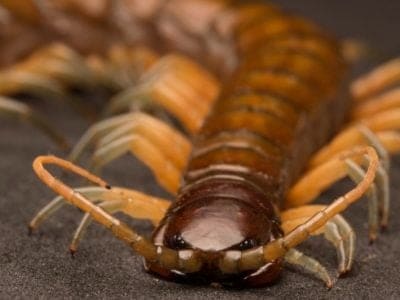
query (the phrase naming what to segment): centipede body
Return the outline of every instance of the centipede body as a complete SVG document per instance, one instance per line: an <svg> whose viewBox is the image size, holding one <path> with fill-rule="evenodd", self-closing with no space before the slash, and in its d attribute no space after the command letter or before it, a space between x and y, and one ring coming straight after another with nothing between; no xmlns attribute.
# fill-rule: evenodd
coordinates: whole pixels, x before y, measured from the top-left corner
<svg viewBox="0 0 400 300"><path fill-rule="evenodd" d="M277 212L287 189L297 177L312 153L327 141L344 121L349 102L344 93L338 92L340 85L345 86L343 76L345 65L338 46L323 32L302 20L284 14L272 8L269 15L238 24L234 44L238 49L238 67L226 85L194 141L194 147L178 198L154 235L157 243L179 248L181 242L210 251L215 251L238 247L242 236L229 239L227 229L215 234L220 243L204 242L203 234L208 230L218 231L219 223L209 222L209 227L201 223L197 225L181 225L187 218L196 219L201 212L215 206L222 210L229 206L241 208L229 215L230 220L235 219L234 213L243 214L243 224L226 226L238 226L244 237L253 234L251 247L281 237ZM255 211L261 211L272 223L269 229L261 235L248 230L244 224L252 219L248 210L249 204ZM323 74L330 74L325 78L315 78L319 71ZM319 51L325 48L331 51ZM254 105L254 99L259 101Z"/></svg>
<svg viewBox="0 0 400 300"><path fill-rule="evenodd" d="M283 25L285 34L299 46L308 34L320 43L329 45L332 52L322 59L311 52L278 46L272 47L267 43L268 38L254 30L260 24L251 22L248 29L255 37L239 39L239 46L245 47L248 42L252 51L239 50L238 69L233 72L233 79L229 80L195 140L194 147L178 200L170 209L155 236L155 242L179 250L180 239L177 245L169 241L169 237L176 238L173 226L171 232L164 228L177 211L182 212L189 208L188 213L192 215L191 206L195 203L194 211L207 205L212 208L214 204L223 208L229 202L245 213L248 208L265 211L268 221L272 222L271 229L263 236L245 240L249 245L237 245L231 241L216 246L196 247L206 251L216 251L238 247L253 247L258 244L273 240L281 236L276 213L289 187L299 176L311 154L321 146L339 129L345 118L349 102L345 95L344 64L338 47L330 37L312 25L296 18L292 19L273 10L272 20L277 17L278 28ZM272 37L272 44L281 42L278 36ZM313 71L318 71L327 76L312 76ZM224 198L223 202L214 201L216 197ZM174 224L179 228L181 219ZM291 33L292 27L300 30ZM301 67L304 62L308 68Z"/></svg>

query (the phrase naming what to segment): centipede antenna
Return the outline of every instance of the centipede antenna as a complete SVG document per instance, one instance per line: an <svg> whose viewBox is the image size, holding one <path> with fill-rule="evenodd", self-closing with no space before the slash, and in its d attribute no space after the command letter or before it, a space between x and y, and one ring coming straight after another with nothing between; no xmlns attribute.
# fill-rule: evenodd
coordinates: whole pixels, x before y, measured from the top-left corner
<svg viewBox="0 0 400 300"><path fill-rule="evenodd" d="M311 236L322 236L337 252L337 275L341 276L350 270L354 259L355 235L350 225L340 213L366 194L368 201L370 241L377 239L379 225L386 228L389 216L389 154L400 151L400 90L396 85L400 80L400 57L355 80L349 89L355 107L348 102L347 66L364 55L372 55L371 49L357 41L338 41L329 33L312 22L265 3L237 3L229 0L155 1L100 1L0 0L3 27L0 34L12 40L1 47L4 55L0 63L11 64L0 72L0 95L26 95L67 103L86 118L95 117L90 95L99 100L110 97L102 112L104 117L125 111L130 112L102 120L90 127L71 151L69 159L76 162L88 153L89 171L65 160L52 156L38 156L32 164L38 177L57 194L32 220L29 227L31 232L67 203L83 211L82 219L72 238L69 252L74 253L93 219L144 258L146 270L171 279L201 279L226 285L254 287L269 284L279 277L285 260L304 268L332 287L334 280L322 264L298 251L296 247ZM177 199L173 202L134 190L110 185L94 174L124 154L134 156L149 169L160 187ZM38 114L25 105L0 97L0 112L29 121L61 145L64 141ZM311 204L325 191L346 177L354 181L354 187L328 205ZM150 221L156 228L149 240L114 216L121 213L132 219ZM48 164L88 180L93 185L75 188L56 178L48 168ZM342 125L346 125L341 133L330 141Z"/></svg>
<svg viewBox="0 0 400 300"><path fill-rule="evenodd" d="M377 187L373 183L369 188L367 193L369 200L368 209L369 207L369 219L368 217L369 223L369 235L370 243L373 243L377 237L379 219L379 213L378 209L380 200L382 199L378 199ZM346 159L345 162L348 168L350 178L356 183L361 182L365 176L365 172L363 168L362 168L356 163L350 159Z"/></svg>
<svg viewBox="0 0 400 300"><path fill-rule="evenodd" d="M386 170L390 170L390 159L388 151L387 151L382 143L379 139L377 135L372 132L369 128L363 125L359 125L358 127L360 131L364 136L367 140L370 145L376 150L379 157L381 161L382 165Z"/></svg>
<svg viewBox="0 0 400 300"><path fill-rule="evenodd" d="M341 154L337 161L338 165L342 165L346 159L366 156L368 160L368 168L363 179L359 182L355 188L338 198L331 204L312 217L306 222L295 229L284 237L270 243L264 247L264 256L267 261L272 261L282 256L290 249L296 246L308 238L311 234L313 232L317 230L325 224L333 217L345 209L364 195L373 183L379 167L379 159L376 152L372 147L365 147L357 148L351 151L347 151Z"/></svg>
<svg viewBox="0 0 400 300"><path fill-rule="evenodd" d="M185 272L194 272L199 270L202 265L202 261L196 252L189 250L181 252L161 246L156 246L148 240L138 234L127 225L115 218L104 210L94 204L84 196L62 182L58 180L45 169L43 165L52 164L61 167L85 178L105 189L108 185L105 181L93 174L69 162L53 156L38 156L33 163L33 168L39 178L55 192L60 195L68 202L86 212L96 221L112 231L115 236L129 245L134 250L150 262L155 262L169 269L174 269L181 270Z"/></svg>
<svg viewBox="0 0 400 300"><path fill-rule="evenodd" d="M113 232L119 238L136 248L137 251L144 256L148 256L151 252L156 251L155 246L133 231L129 227L110 215L87 199L81 194L75 191L57 179L47 171L44 167L45 164L53 164L77 174L104 188L108 185L106 182L100 178L77 166L76 166L69 162L53 156L40 156L35 159L33 166L34 170L39 178L58 194L60 194L67 201L86 212L90 213L94 220L102 224Z"/></svg>

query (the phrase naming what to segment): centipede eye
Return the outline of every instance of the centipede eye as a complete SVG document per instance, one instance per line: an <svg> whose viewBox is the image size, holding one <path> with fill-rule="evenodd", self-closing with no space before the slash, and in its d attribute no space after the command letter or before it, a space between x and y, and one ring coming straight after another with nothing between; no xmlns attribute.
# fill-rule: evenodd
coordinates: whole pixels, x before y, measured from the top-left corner
<svg viewBox="0 0 400 300"><path fill-rule="evenodd" d="M170 242L171 247L175 249L184 249L189 248L189 246L188 244L183 238L180 234L174 234L171 239Z"/></svg>
<svg viewBox="0 0 400 300"><path fill-rule="evenodd" d="M244 240L238 245L239 250L245 250L253 248L257 246L258 244L256 240L252 238L248 238Z"/></svg>

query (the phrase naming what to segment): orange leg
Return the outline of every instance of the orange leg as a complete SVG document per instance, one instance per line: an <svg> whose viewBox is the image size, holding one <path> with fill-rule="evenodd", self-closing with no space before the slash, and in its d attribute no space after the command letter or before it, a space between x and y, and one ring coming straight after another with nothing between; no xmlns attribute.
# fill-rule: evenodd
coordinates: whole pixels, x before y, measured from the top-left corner
<svg viewBox="0 0 400 300"><path fill-rule="evenodd" d="M338 180L346 176L351 165L349 162L357 162L357 165L368 165L367 170L363 174L362 178L353 189L335 200L329 205L287 234L283 237L267 244L263 249L263 253L265 261L271 261L279 257L283 257L288 250L295 247L321 228L335 216L343 211L350 205L360 199L364 194L370 190L374 183L380 164L378 156L374 149L370 147L360 147L346 152L318 167L307 174L292 188L288 195L286 204L288 207L293 206L299 206L311 201L325 189Z"/></svg>
<svg viewBox="0 0 400 300"><path fill-rule="evenodd" d="M325 239L326 239L333 244L337 251L339 265L338 269L339 275L343 274L349 271L351 268L353 260L355 247L355 234L351 227L341 215L337 215L319 229L310 235L317 235L324 234ZM282 224L282 228L285 234L289 233L297 227L305 223L308 219L326 208L326 205L306 205L296 208L294 208L284 211L281 216ZM329 285L330 280L327 280L326 271L324 272L321 267L318 267L316 273L318 277L323 278L325 282ZM301 254L297 261L299 265L301 265L305 256ZM305 267L309 266L308 259L305 262Z"/></svg>
<svg viewBox="0 0 400 300"><path fill-rule="evenodd" d="M355 81L352 85L351 90L352 94L356 101L363 101L368 98L375 95L394 83L399 82L400 78L400 58L397 58L377 68L370 73L366 75Z"/></svg>
<svg viewBox="0 0 400 300"><path fill-rule="evenodd" d="M348 175L356 184L364 179L366 173L362 167L362 160L345 159L342 163L339 157L335 157L312 169L292 187L287 197L286 205L289 207L297 207L311 202L315 199L327 188L337 181ZM370 187L368 191L369 201L369 236L371 241L375 240L377 236L378 226L379 204L381 205L382 215L381 226L387 227L389 208L389 190L388 177L384 168L378 164L376 172L376 178L374 182Z"/></svg>
<svg viewBox="0 0 400 300"><path fill-rule="evenodd" d="M191 150L191 146L188 140L176 130L164 123L151 116L141 113L131 113L105 120L94 125L89 129L73 149L69 158L72 161L77 161L84 150L92 144L97 142L96 150L93 156L92 165L96 170L100 170L104 165L128 152L132 153L145 163L153 172L159 183L168 191L174 194L178 190L181 173L186 165L189 154Z"/></svg>
<svg viewBox="0 0 400 300"><path fill-rule="evenodd" d="M114 187L111 189L107 189L99 187L84 187L80 188L75 188L74 191L83 195L85 198L94 203L112 215L117 212L121 212L135 219L148 219L156 226L164 216L166 211L170 204L170 202L166 200L150 196L137 191L124 188ZM29 227L31 231L35 230L43 221L49 217L49 213L53 212L55 207L61 207L66 201L61 195L52 200L49 204L40 211L30 223ZM71 253L75 253L79 243L92 219L89 213L86 213L76 231L70 246Z"/></svg>
<svg viewBox="0 0 400 300"><path fill-rule="evenodd" d="M194 63L183 57L176 55L172 55L161 58L159 62L143 75L139 84L119 94L112 99L106 111L108 113L114 113L122 110L126 110L139 102L150 103L157 104L178 119L187 130L192 133L196 132L201 125L213 102L216 98L219 92L219 85L216 79L210 74Z"/></svg>
<svg viewBox="0 0 400 300"><path fill-rule="evenodd" d="M42 181L69 203L79 208L90 215L93 219L103 225L112 232L115 236L129 245L134 251L143 256L146 260L157 263L169 269L175 269L184 272L193 272L198 271L201 267L201 261L199 257L195 252L188 250L182 255L177 251L160 246L156 246L148 240L137 233L128 226L108 213L100 207L94 204L82 194L75 191L70 187L58 180L43 167L47 164L53 164L77 174L89 180L103 188L113 190L110 186L100 178L69 162L53 156L41 156L36 158L33 164L34 171ZM134 201L129 202L130 191L123 191L128 198L127 205L131 209ZM115 194L119 201L123 197L122 192Z"/></svg>
<svg viewBox="0 0 400 300"><path fill-rule="evenodd" d="M153 172L158 182L170 193L175 194L178 188L182 172L184 168L191 149L190 143L179 132L160 121L150 116L140 113L131 113L99 122L90 128L77 144L71 153L70 158L71 161L77 161L85 150L92 144L97 142L98 147L93 156L92 167L99 169L106 164L124 153L131 152L146 164ZM31 228L33 229L60 209L65 203L61 197L58 197L45 206L34 218L31 223ZM107 199L116 200L115 198L111 198L115 192L106 192L97 188L87 187L81 190L87 199Z"/></svg>

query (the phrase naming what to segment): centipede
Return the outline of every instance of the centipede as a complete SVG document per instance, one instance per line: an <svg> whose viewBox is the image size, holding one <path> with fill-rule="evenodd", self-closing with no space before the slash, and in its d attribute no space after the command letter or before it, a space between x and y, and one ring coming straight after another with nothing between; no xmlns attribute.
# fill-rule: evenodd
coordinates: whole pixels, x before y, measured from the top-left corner
<svg viewBox="0 0 400 300"><path fill-rule="evenodd" d="M9 42L0 46L0 110L4 115L27 120L40 129L62 147L68 147L64 137L36 110L19 100L18 95L57 99L69 104L81 115L97 118L64 159L51 155L38 156L33 163L34 173L57 195L34 216L29 225L30 233L68 203L85 213L69 246L73 255L92 221L99 223L143 258L145 271L165 280L237 288L252 288L278 284L285 263L298 266L322 281L331 289L336 281L320 261L302 252L298 246L313 236L323 236L337 250L338 278L350 272L355 258L355 232L342 214L349 206L364 197L368 198L368 237L371 243L376 240L380 229L388 227L390 207L390 156L400 152L400 95L398 85L400 77L400 59L394 59L353 80L349 74L354 58L344 43L313 22L262 1L199 0L139 1L131 0L60 1L0 0L0 38ZM133 189L109 184L99 176L102 169L125 154L132 154L150 169L157 183L174 199L164 199ZM324 205L314 203L325 190L347 177L355 184L350 190ZM86 186L72 187L49 171L46 165L54 165L90 181ZM147 238L114 215L120 212L133 219L150 221L154 226L153 234ZM96 92L102 100L97 111L81 99ZM87 169L77 166L83 160L87 161Z"/></svg>

